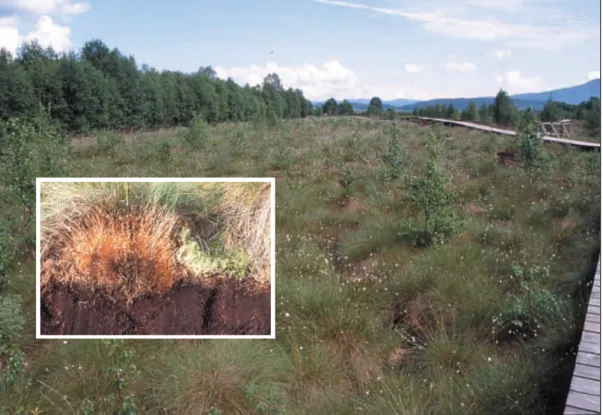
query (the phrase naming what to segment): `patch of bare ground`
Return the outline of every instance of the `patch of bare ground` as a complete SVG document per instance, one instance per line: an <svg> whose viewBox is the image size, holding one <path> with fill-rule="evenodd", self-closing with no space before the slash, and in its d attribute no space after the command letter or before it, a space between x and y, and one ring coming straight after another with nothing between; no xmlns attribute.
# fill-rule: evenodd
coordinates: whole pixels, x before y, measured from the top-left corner
<svg viewBox="0 0 603 415"><path fill-rule="evenodd" d="M474 216L482 215L483 213L483 209L479 207L472 203L470 203L465 206L466 213L467 212L471 215L476 215Z"/></svg>
<svg viewBox="0 0 603 415"><path fill-rule="evenodd" d="M361 200L351 197L347 197L339 202L339 206L342 211L349 213L356 213L363 212L367 211L367 207Z"/></svg>
<svg viewBox="0 0 603 415"><path fill-rule="evenodd" d="M507 166L519 165L521 162L519 156L519 149L507 148L502 151L497 152L498 161L500 165Z"/></svg>
<svg viewBox="0 0 603 415"><path fill-rule="evenodd" d="M564 230L571 229L575 228L576 224L575 222L568 218L565 218L557 220L558 225L559 223L560 228Z"/></svg>
<svg viewBox="0 0 603 415"><path fill-rule="evenodd" d="M402 327L410 333L417 335L423 333L429 325L433 318L431 314L430 295L428 294L420 294L412 300L403 302L402 301L395 303L393 310L393 317L394 325L398 327Z"/></svg>
<svg viewBox="0 0 603 415"><path fill-rule="evenodd" d="M406 360L412 355L412 351L410 350L398 347L391 351L388 357L388 365L392 367L398 367L403 365Z"/></svg>

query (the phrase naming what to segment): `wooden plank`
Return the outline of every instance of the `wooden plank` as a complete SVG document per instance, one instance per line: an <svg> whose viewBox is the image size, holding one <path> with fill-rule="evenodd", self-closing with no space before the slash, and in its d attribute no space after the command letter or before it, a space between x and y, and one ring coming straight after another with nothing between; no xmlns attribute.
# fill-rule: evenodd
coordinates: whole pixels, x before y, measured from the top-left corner
<svg viewBox="0 0 603 415"><path fill-rule="evenodd" d="M600 408L600 397L586 394L578 392L571 392L569 393L566 405L587 410L594 411L599 414Z"/></svg>
<svg viewBox="0 0 603 415"><path fill-rule="evenodd" d="M579 351L581 351L595 354L600 355L600 348L599 343L581 342L579 346Z"/></svg>
<svg viewBox="0 0 603 415"><path fill-rule="evenodd" d="M578 363L575 365L574 372L574 376L578 376L584 378L600 381L600 377L601 373L600 369L592 366L584 365Z"/></svg>
<svg viewBox="0 0 603 415"><path fill-rule="evenodd" d="M591 304L591 306L590 304L587 310L587 313L590 314L600 315L600 307L596 306L595 306Z"/></svg>
<svg viewBox="0 0 603 415"><path fill-rule="evenodd" d="M584 325L584 330L593 332L601 334L600 333L600 324L587 321L586 321Z"/></svg>
<svg viewBox="0 0 603 415"><path fill-rule="evenodd" d="M578 376L574 376L571 385L570 390L573 391L587 394L597 396L599 396L601 390L601 386L600 381L585 378Z"/></svg>
<svg viewBox="0 0 603 415"><path fill-rule="evenodd" d="M601 358L600 354L596 354L584 352L579 352L576 358L576 362L582 364L592 366L599 368L600 368Z"/></svg>
<svg viewBox="0 0 603 415"><path fill-rule="evenodd" d="M582 335L581 342L587 342L596 344L600 344L600 336L595 333L584 331Z"/></svg>
<svg viewBox="0 0 603 415"><path fill-rule="evenodd" d="M564 411L564 415L584 415L599 414L599 412L596 412L588 411L582 408L578 408L571 406L566 406L565 410Z"/></svg>
<svg viewBox="0 0 603 415"><path fill-rule="evenodd" d="M589 302L589 305L594 305L600 307L600 299L592 298L591 299Z"/></svg>
<svg viewBox="0 0 603 415"><path fill-rule="evenodd" d="M600 301L600 294L599 290L593 289L596 288L597 287L593 287L591 294L591 300L594 299L599 299Z"/></svg>
<svg viewBox="0 0 603 415"><path fill-rule="evenodd" d="M601 321L601 316L596 314L588 313L586 317L586 321L594 323L600 323Z"/></svg>

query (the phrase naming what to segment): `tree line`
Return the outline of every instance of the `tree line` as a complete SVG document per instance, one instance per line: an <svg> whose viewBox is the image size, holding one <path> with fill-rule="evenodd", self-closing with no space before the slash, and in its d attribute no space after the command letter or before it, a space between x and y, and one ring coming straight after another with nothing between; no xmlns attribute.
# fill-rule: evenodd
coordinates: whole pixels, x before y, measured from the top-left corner
<svg viewBox="0 0 603 415"><path fill-rule="evenodd" d="M492 123L502 126L514 127L520 119L522 111L516 107L506 91L500 89L495 98L493 103L488 105L484 103L479 106L471 100L466 109L459 111L452 103L447 105L440 103L433 105L421 107L415 107L412 113L416 116L453 119L473 122ZM568 119L583 121L583 125L589 135L596 137L600 135L600 98L592 97L588 100L576 105L549 100L544 106L542 110L536 112L541 122L553 122ZM315 108L319 114L336 115L348 115L354 112L352 105L349 101L345 100L338 104L334 98L330 98L320 107ZM368 108L364 113L369 116L379 116L385 113L382 101L379 97L373 97L370 101ZM394 110L390 107L386 113L389 118L395 118Z"/></svg>
<svg viewBox="0 0 603 415"><path fill-rule="evenodd" d="M117 48L111 49L99 40L92 40L85 43L79 52L57 53L51 48L45 48L36 42L24 43L14 56L5 49L0 49L0 120L4 121L14 117L27 118L45 112L69 133L84 133L97 129L151 129L187 124L195 117L200 117L207 122L269 120L305 117L312 114L312 104L299 89L284 88L278 75L273 73L266 76L261 85L241 87L231 79L219 79L212 67L201 67L194 74L175 71L159 71L147 65L138 66L134 57L122 54Z"/></svg>
<svg viewBox="0 0 603 415"><path fill-rule="evenodd" d="M518 120L520 112L504 90L500 90L495 99L494 103L489 105L483 104L478 108L474 102L469 102L467 110L459 111L451 104L447 106L439 104L414 109L413 114L421 116L442 117L470 121L493 122L503 125L509 125L513 124ZM576 105L553 101L551 98L545 105L542 110L537 112L541 121L546 122L555 122L564 119L568 119L585 121L600 111L600 98L596 97L592 97L588 100Z"/></svg>

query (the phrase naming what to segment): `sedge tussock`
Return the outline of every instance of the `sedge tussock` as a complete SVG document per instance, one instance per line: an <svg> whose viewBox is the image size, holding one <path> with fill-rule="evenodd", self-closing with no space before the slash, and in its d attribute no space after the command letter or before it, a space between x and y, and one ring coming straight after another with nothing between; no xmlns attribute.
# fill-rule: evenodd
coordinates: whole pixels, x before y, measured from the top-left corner
<svg viewBox="0 0 603 415"><path fill-rule="evenodd" d="M221 275L238 278L251 277L262 282L268 282L270 277L270 184L240 183L44 183L41 190L41 283L44 288L51 280L64 285L82 284L106 289L110 291L121 290L129 299L146 292L166 293L179 279L198 279Z"/></svg>
<svg viewBox="0 0 603 415"><path fill-rule="evenodd" d="M42 263L43 286L51 278L59 283L91 285L113 291L121 288L130 299L144 292L165 292L170 289L180 274L174 253L176 249L175 240L175 233L179 225L177 218L164 208L148 206L143 209L134 208L114 211L96 207L91 209L77 224L71 223L62 228L57 229L53 237L52 249L47 251Z"/></svg>

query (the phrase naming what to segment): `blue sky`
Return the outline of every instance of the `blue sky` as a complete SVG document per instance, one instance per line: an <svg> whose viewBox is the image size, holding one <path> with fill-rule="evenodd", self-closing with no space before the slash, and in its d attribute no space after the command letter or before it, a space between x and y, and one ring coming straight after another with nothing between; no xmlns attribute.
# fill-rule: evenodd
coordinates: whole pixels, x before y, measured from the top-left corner
<svg viewBox="0 0 603 415"><path fill-rule="evenodd" d="M23 40L34 39L60 50L79 49L86 40L97 38L127 54L133 54L139 64L146 63L158 69L193 71L202 65L213 65L221 78L230 76L238 82L256 84L269 72L278 72L285 86L300 87L310 99L338 98L369 98L376 95L385 99L404 98L421 99L494 95L501 86L511 93L532 92L575 85L600 76L600 1L594 0L433 0L421 2L414 0L299 0L141 1L93 0L79 3L71 0L0 0L0 46L15 50Z"/></svg>

